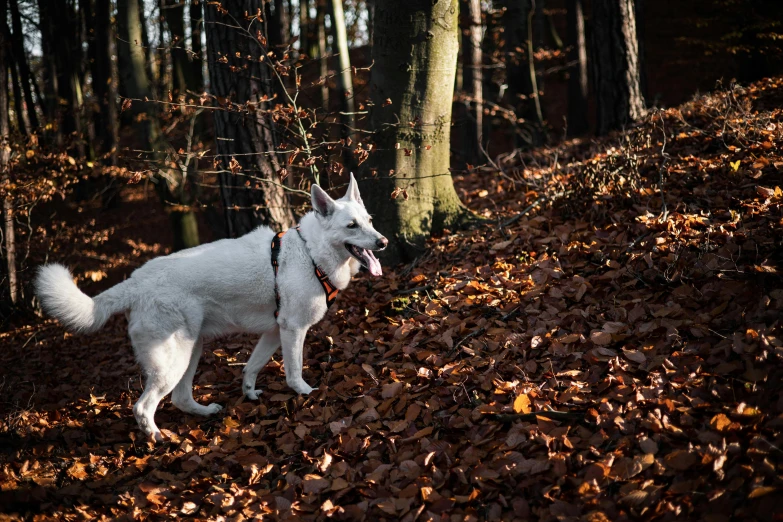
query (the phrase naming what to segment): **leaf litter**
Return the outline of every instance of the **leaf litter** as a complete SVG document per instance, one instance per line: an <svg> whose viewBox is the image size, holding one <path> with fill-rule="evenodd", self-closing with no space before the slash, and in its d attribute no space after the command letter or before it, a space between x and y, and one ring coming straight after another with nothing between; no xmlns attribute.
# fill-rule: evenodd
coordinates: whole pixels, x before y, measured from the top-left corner
<svg viewBox="0 0 783 522"><path fill-rule="evenodd" d="M254 403L241 396L241 370L255 339L240 335L208 342L196 379L196 401L225 404L221 417L206 420L185 415L165 402L156 417L169 440L155 447L141 439L130 410L141 388L122 318L114 318L100 335L72 336L51 321L36 321L0 335L3 401L0 434L0 500L5 518L155 518L337 520L772 520L780 516L783 411L781 246L783 79L772 79L699 97L680 107L651 113L643 123L623 134L498 158L495 166L455 175L455 184L468 207L498 224L435 237L421 257L376 282L360 277L308 337L305 379L320 388L307 398L293 395L287 387L279 354L261 373L262 399ZM107 248L113 236L133 230L119 226L96 240L96 230L61 223L76 244L95 249L99 258L82 262L84 280L97 271L118 273L118 254ZM128 268L162 252L139 240L126 250Z"/></svg>

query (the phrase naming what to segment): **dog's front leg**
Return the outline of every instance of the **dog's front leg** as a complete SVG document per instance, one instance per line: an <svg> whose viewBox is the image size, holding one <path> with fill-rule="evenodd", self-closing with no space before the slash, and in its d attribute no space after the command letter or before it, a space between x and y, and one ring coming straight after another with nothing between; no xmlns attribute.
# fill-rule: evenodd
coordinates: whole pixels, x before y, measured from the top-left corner
<svg viewBox="0 0 783 522"><path fill-rule="evenodd" d="M314 390L302 379L303 357L303 345L308 328L288 329L280 328L280 332L283 356L286 375L286 381L289 387L301 394L306 395Z"/></svg>

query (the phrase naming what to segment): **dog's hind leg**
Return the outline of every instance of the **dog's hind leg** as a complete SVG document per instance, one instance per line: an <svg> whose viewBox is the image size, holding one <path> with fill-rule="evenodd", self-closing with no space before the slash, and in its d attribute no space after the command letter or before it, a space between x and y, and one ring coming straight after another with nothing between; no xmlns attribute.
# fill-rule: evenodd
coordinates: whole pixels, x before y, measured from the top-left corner
<svg viewBox="0 0 783 522"><path fill-rule="evenodd" d="M139 361L145 373L145 390L132 409L140 427L145 434L157 441L162 441L163 438L154 420L154 414L161 400L172 391L188 369L194 345L196 341L195 337L182 330L178 330L162 339L160 335L150 334L140 330L142 324L130 329L131 339Z"/></svg>
<svg viewBox="0 0 783 522"><path fill-rule="evenodd" d="M218 404L214 403L205 406L198 403L194 400L192 393L192 388L193 380L197 367L198 363L203 352L203 343L200 337L194 345L190 357L190 361L186 371L174 389L172 393L171 401L177 408L187 413L198 415L207 416L214 414L222 410L222 406Z"/></svg>
<svg viewBox="0 0 783 522"><path fill-rule="evenodd" d="M262 390L256 388L256 384L257 376L260 371L268 362L277 349L280 347L280 332L277 326L274 330L264 333L254 349L243 371L244 375L243 380L243 391L247 398L251 400L257 400Z"/></svg>

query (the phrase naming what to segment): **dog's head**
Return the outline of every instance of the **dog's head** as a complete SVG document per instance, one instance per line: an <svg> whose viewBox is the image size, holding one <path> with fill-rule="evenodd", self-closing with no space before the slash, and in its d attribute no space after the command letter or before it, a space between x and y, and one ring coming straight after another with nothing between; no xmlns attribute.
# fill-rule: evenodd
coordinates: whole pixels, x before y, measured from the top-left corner
<svg viewBox="0 0 783 522"><path fill-rule="evenodd" d="M350 256L354 257L374 276L382 275L381 264L372 251L383 250L388 244L388 240L373 228L371 217L365 208L359 192L358 185L351 172L349 185L344 197L337 200L332 199L326 192L314 183L311 189L312 204L316 215L323 228L325 239L336 248L344 248Z"/></svg>

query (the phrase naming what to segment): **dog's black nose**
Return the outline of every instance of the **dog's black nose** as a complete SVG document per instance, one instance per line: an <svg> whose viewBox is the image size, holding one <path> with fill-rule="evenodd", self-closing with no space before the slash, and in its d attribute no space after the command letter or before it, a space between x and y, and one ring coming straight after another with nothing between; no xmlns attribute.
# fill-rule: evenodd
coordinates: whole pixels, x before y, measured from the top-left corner
<svg viewBox="0 0 783 522"><path fill-rule="evenodd" d="M388 245L388 239L384 238L386 237L382 237L376 241L376 243L380 249L383 249L387 247Z"/></svg>

